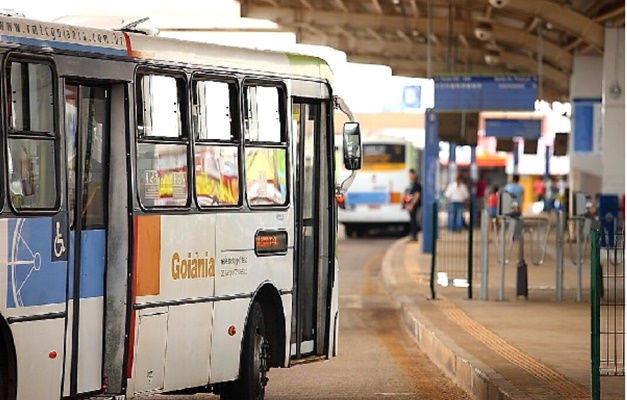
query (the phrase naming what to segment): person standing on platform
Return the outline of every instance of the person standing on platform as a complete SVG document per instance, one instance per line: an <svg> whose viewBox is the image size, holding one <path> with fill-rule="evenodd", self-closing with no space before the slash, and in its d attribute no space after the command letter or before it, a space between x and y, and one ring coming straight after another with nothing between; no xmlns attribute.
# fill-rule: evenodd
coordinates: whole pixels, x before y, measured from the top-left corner
<svg viewBox="0 0 627 400"><path fill-rule="evenodd" d="M489 195L487 204L487 208L489 215L492 220L495 220L497 216L498 196L498 190L499 190L498 186L493 186Z"/></svg>
<svg viewBox="0 0 627 400"><path fill-rule="evenodd" d="M450 183L445 190L444 194L449 203L448 230L456 232L461 230L464 224L463 217L463 211L464 203L469 199L469 192L467 187L463 182L462 174L458 174L456 181Z"/></svg>
<svg viewBox="0 0 627 400"><path fill-rule="evenodd" d="M522 213L523 207L522 209L523 203L523 194L524 190L522 186L519 182L520 178L516 173L512 178L512 182L508 183L503 189L511 194L517 199L521 213Z"/></svg>
<svg viewBox="0 0 627 400"><path fill-rule="evenodd" d="M536 197L536 202L540 202L544 201L545 191L545 184L542 178L538 178L533 182L533 187L534 193Z"/></svg>
<svg viewBox="0 0 627 400"><path fill-rule="evenodd" d="M421 229L420 219L421 203L421 195L422 189L421 185L418 181L414 168L409 171L409 179L410 183L405 204L405 209L408 211L410 219L410 228L409 241L418 241L418 235Z"/></svg>

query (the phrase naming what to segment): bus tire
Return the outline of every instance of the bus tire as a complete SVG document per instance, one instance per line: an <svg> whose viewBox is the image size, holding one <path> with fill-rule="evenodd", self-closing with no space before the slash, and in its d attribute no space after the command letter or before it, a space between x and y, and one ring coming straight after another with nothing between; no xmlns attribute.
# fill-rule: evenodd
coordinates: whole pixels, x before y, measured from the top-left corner
<svg viewBox="0 0 627 400"><path fill-rule="evenodd" d="M220 400L263 400L265 396L265 389L267 382L268 343L266 339L265 324L262 309L259 303L254 302L251 309L249 318L245 329L244 334L240 366L240 376L238 380L229 384L220 392Z"/></svg>
<svg viewBox="0 0 627 400"><path fill-rule="evenodd" d="M12 343L10 339L10 332L7 325L2 321L0 324L0 399L7 400L14 400L17 398L16 387L16 383L15 358Z"/></svg>

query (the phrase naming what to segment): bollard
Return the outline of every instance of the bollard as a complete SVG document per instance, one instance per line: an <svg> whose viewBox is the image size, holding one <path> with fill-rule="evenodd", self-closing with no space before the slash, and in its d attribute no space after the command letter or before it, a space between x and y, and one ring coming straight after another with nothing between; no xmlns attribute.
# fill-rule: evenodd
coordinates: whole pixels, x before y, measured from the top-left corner
<svg viewBox="0 0 627 400"><path fill-rule="evenodd" d="M557 214L556 231L556 301L561 302L563 298L563 240L564 218L564 213L561 209Z"/></svg>
<svg viewBox="0 0 627 400"><path fill-rule="evenodd" d="M488 272L489 268L488 264L489 260L489 231L491 219L487 210L482 210L481 216L480 237L481 237L480 241L481 245L480 252L481 276L480 299L483 300L488 300L488 283L489 274Z"/></svg>
<svg viewBox="0 0 627 400"><path fill-rule="evenodd" d="M522 232L522 227L523 221L521 217L515 218L516 230L518 235L519 245L517 269L516 282L516 296L522 296L528 299L528 288L527 269L527 265L524 258L524 236Z"/></svg>

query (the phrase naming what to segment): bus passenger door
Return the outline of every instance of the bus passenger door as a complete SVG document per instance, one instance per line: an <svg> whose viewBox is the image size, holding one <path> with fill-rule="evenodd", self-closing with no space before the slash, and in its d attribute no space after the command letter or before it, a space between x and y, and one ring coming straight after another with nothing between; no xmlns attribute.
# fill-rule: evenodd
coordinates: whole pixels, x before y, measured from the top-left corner
<svg viewBox="0 0 627 400"><path fill-rule="evenodd" d="M69 246L69 294L66 368L64 393L72 395L99 390L102 386L105 258L106 259L107 172L108 158L107 152L109 136L110 110L109 98L110 88L106 86L90 86L78 84L65 84L66 147L67 159L68 226L70 231Z"/></svg>
<svg viewBox="0 0 627 400"><path fill-rule="evenodd" d="M297 140L296 182L294 199L296 208L296 236L295 247L296 259L294 272L295 286L295 294L293 310L291 344L291 355L293 359L298 359L326 354L326 348L328 344L329 309L330 255L330 246L328 242L331 213L327 212L329 201L329 189L326 184L326 159L328 142L325 116L327 104L320 100L294 100L292 110L292 120L294 135Z"/></svg>

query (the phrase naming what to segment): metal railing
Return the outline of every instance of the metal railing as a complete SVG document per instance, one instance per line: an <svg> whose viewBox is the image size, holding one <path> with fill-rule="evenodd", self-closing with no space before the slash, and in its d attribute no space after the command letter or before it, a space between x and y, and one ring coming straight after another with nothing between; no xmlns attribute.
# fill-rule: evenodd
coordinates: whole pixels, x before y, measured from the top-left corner
<svg viewBox="0 0 627 400"><path fill-rule="evenodd" d="M453 205L446 202L434 202L432 206L434 215L432 229L433 240L432 245L431 273L430 286L432 299L436 296L435 292L436 284L443 287L452 286L467 289L468 298L472 299L473 280L479 276L479 270L480 240L478 232L475 232L475 221L474 202L470 202L468 206Z"/></svg>
<svg viewBox="0 0 627 400"><path fill-rule="evenodd" d="M625 377L625 273L624 269L625 245L625 237L624 232L613 233L610 240L601 240L601 234L610 235L597 229L593 229L590 236L591 248L591 392L593 400L600 400L602 395L601 390L601 378L618 377ZM602 247L603 242L606 246Z"/></svg>

